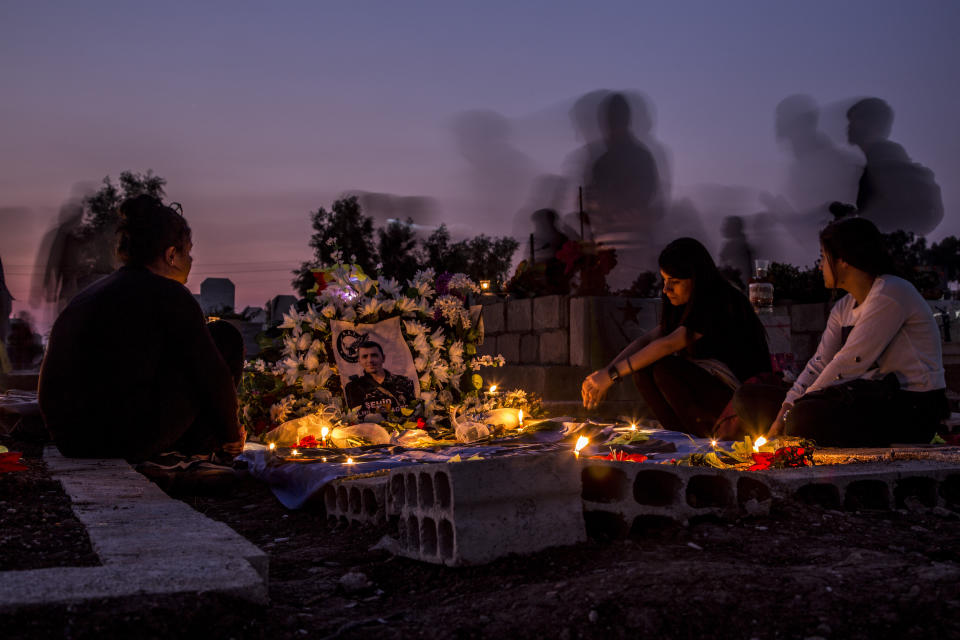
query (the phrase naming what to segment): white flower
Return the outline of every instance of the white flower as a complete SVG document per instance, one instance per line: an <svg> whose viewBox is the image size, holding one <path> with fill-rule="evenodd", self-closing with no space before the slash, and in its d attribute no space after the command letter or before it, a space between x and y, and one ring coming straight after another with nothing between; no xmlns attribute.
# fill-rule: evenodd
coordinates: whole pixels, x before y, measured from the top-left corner
<svg viewBox="0 0 960 640"><path fill-rule="evenodd" d="M453 291L481 293L480 287L476 284L465 274L460 273L452 275L448 283L448 289Z"/></svg>
<svg viewBox="0 0 960 640"><path fill-rule="evenodd" d="M440 297L435 300L434 305L440 312L442 316L450 326L456 327L459 324L466 328L470 327L470 320L461 300L454 296L446 295Z"/></svg>
<svg viewBox="0 0 960 640"><path fill-rule="evenodd" d="M303 375L301 384L304 392L309 393L315 389L317 385L317 375L312 373L308 373Z"/></svg>
<svg viewBox="0 0 960 640"><path fill-rule="evenodd" d="M325 349L324 345L322 341L318 339L314 339L309 348L309 353L316 354L325 353Z"/></svg>
<svg viewBox="0 0 960 640"><path fill-rule="evenodd" d="M422 354L427 354L430 350L425 333L419 333L414 339L411 346L414 348L417 353Z"/></svg>
<svg viewBox="0 0 960 640"><path fill-rule="evenodd" d="M426 329L423 324L418 321L414 320L405 320L403 322L404 328L407 334L411 336L416 336L424 333Z"/></svg>
<svg viewBox="0 0 960 640"><path fill-rule="evenodd" d="M353 322L357 317L356 310L352 307L346 307L342 313L342 319L349 322Z"/></svg>
<svg viewBox="0 0 960 640"><path fill-rule="evenodd" d="M443 346L444 342L443 328L438 328L430 337L430 342L431 346L435 349L439 349Z"/></svg>
<svg viewBox="0 0 960 640"><path fill-rule="evenodd" d="M393 311L397 304L397 301L393 299L388 299L379 301L380 311L383 313L389 313Z"/></svg>
<svg viewBox="0 0 960 640"><path fill-rule="evenodd" d="M306 332L299 336L297 344L297 351L306 351L310 346L313 340L313 336L310 332Z"/></svg>
<svg viewBox="0 0 960 640"><path fill-rule="evenodd" d="M311 351L306 356L304 360L304 366L306 370L312 372L318 370L320 366L320 361L318 357L315 353Z"/></svg>
<svg viewBox="0 0 960 640"><path fill-rule="evenodd" d="M376 314L379 309L379 302L375 299L371 298L362 301L357 312L358 317L362 317Z"/></svg>
<svg viewBox="0 0 960 640"><path fill-rule="evenodd" d="M417 303L412 299L408 297L399 298L396 303L395 310L403 314L410 314L418 309Z"/></svg>
<svg viewBox="0 0 960 640"><path fill-rule="evenodd" d="M392 278L384 278L379 281L379 287L381 294L394 298L398 298L400 295L400 283L396 280Z"/></svg>
<svg viewBox="0 0 960 640"><path fill-rule="evenodd" d="M422 372L426 369L427 363L427 359L423 356L418 356L414 361L417 373Z"/></svg>
<svg viewBox="0 0 960 640"><path fill-rule="evenodd" d="M432 296L435 292L433 288L433 283L435 279L435 271L431 268L417 272L413 279L408 283L415 288L420 296Z"/></svg>
<svg viewBox="0 0 960 640"><path fill-rule="evenodd" d="M451 344L448 350L448 355L452 364L461 364L464 347L462 341L458 340Z"/></svg>
<svg viewBox="0 0 960 640"><path fill-rule="evenodd" d="M429 372L424 372L419 378L422 391L430 387L430 382L431 376Z"/></svg>
<svg viewBox="0 0 960 640"><path fill-rule="evenodd" d="M280 329L290 329L299 328L301 320L301 316L296 310L295 306L291 305L289 312L283 314L283 321L279 326Z"/></svg>

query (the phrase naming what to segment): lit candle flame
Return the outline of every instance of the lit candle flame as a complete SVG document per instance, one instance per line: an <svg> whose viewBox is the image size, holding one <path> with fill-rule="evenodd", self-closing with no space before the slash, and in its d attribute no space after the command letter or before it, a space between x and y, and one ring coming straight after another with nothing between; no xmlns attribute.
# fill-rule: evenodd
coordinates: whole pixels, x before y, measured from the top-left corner
<svg viewBox="0 0 960 640"><path fill-rule="evenodd" d="M489 389L489 393L491 394L495 394L497 390L497 386L496 384L492 384Z"/></svg>
<svg viewBox="0 0 960 640"><path fill-rule="evenodd" d="M631 424L630 426L630 430L632 431L636 431L637 429L637 428L636 424Z"/></svg>
<svg viewBox="0 0 960 640"><path fill-rule="evenodd" d="M711 445L712 447L716 447L718 444L717 440L711 440Z"/></svg>
<svg viewBox="0 0 960 640"><path fill-rule="evenodd" d="M296 456L300 455L300 452L296 449L292 449L291 452L291 456Z"/></svg>
<svg viewBox="0 0 960 640"><path fill-rule="evenodd" d="M522 409L518 411L518 419L519 425L522 429L523 425L523 413Z"/></svg>
<svg viewBox="0 0 960 640"><path fill-rule="evenodd" d="M348 457L346 464L354 464L352 457Z"/></svg>
<svg viewBox="0 0 960 640"><path fill-rule="evenodd" d="M755 452L759 452L761 446L765 445L767 443L767 439L763 436L759 436L754 442L753 448Z"/></svg>
<svg viewBox="0 0 960 640"><path fill-rule="evenodd" d="M268 448L271 452L275 450L276 449L276 445L274 442L270 442L268 446Z"/></svg>
<svg viewBox="0 0 960 640"><path fill-rule="evenodd" d="M589 444L589 439L585 436L580 436L577 441L575 446L574 453L577 459L581 450Z"/></svg>
<svg viewBox="0 0 960 640"><path fill-rule="evenodd" d="M321 429L321 437L324 442L326 440L330 430L327 426L323 426Z"/></svg>

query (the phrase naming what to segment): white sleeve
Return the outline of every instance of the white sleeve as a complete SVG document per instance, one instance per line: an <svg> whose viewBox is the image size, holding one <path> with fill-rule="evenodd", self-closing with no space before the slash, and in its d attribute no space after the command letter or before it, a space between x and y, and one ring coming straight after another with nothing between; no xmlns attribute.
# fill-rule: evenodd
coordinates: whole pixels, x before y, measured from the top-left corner
<svg viewBox="0 0 960 640"><path fill-rule="evenodd" d="M906 319L906 312L902 304L890 296L881 294L876 296L869 305L865 305L845 344L826 365L811 385L806 389L807 393L844 381L858 378L871 368L903 326Z"/></svg>
<svg viewBox="0 0 960 640"><path fill-rule="evenodd" d="M815 353L807 363L803 370L786 396L784 402L792 404L807 391L810 386L818 379L826 366L840 349L842 338L842 323L840 318L841 314L840 310L841 304L837 303L830 312L827 324Z"/></svg>

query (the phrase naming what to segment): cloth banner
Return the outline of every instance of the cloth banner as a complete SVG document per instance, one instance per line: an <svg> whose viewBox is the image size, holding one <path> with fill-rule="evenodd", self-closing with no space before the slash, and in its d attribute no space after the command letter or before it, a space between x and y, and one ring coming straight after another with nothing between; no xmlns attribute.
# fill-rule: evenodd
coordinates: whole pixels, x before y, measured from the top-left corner
<svg viewBox="0 0 960 640"><path fill-rule="evenodd" d="M334 354L343 390L346 397L346 387L353 376L361 377L365 373L358 359L358 349L362 343L370 341L378 343L382 348L384 356L383 367L391 374L407 378L413 382L413 390L415 397L420 398L420 384L413 357L402 334L399 317L394 317L374 324L357 324L340 320L331 320L332 340L334 347Z"/></svg>

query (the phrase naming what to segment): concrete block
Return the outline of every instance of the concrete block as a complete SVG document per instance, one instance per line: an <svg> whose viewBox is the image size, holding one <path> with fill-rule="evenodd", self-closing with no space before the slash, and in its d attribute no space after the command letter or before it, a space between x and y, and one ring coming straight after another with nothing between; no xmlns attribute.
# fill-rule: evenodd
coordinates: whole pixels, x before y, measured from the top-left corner
<svg viewBox="0 0 960 640"><path fill-rule="evenodd" d="M500 302L489 304L483 304L482 315L486 334L497 334L506 331L505 316L506 303Z"/></svg>
<svg viewBox="0 0 960 640"><path fill-rule="evenodd" d="M589 367L593 370L605 365L628 344L641 335L657 326L659 319L660 299L645 299L613 297L570 298L569 310L570 326L570 361L572 365Z"/></svg>
<svg viewBox="0 0 960 640"><path fill-rule="evenodd" d="M539 362L542 364L559 364L564 365L569 364L569 334L567 330L559 329L561 330L548 331L540 334L539 354Z"/></svg>
<svg viewBox="0 0 960 640"><path fill-rule="evenodd" d="M254 545L222 523L206 518L184 503L168 497L156 486L122 460L66 459L52 446L44 451L44 458L53 477L61 482L72 501L75 514L85 526L93 548L104 565L97 567L49 569L0 573L0 610L11 611L23 606L64 603L156 593L220 592L263 604L267 603L268 556Z"/></svg>
<svg viewBox="0 0 960 640"><path fill-rule="evenodd" d="M792 353L791 336L791 318L787 315L779 315L763 314L759 316L766 332L769 349L771 354Z"/></svg>
<svg viewBox="0 0 960 640"><path fill-rule="evenodd" d="M174 563L165 560L133 564L116 564L107 566L76 568L54 568L34 570L0 572L0 612L9 613L28 606L65 604L109 598L119 598L152 594L216 592L238 597L257 604L265 605L268 601L266 581L243 559L228 559L195 555L185 557Z"/></svg>
<svg viewBox="0 0 960 640"><path fill-rule="evenodd" d="M328 521L332 524L358 524L380 526L386 522L386 490L389 478L384 474L376 477L336 479L324 486L324 500Z"/></svg>
<svg viewBox="0 0 960 640"><path fill-rule="evenodd" d="M768 514L774 494L763 474L704 467L691 467L586 459L580 459L583 502L587 529L590 534L620 537L639 531L653 521L688 522L690 518L707 516L733 520L743 514L759 515Z"/></svg>
<svg viewBox="0 0 960 640"><path fill-rule="evenodd" d="M525 364L534 364L539 363L540 357L540 338L535 334L520 335L520 363Z"/></svg>
<svg viewBox="0 0 960 640"><path fill-rule="evenodd" d="M533 298L533 329L538 332L553 329L565 328L569 326L568 312L569 308L569 298L557 295Z"/></svg>
<svg viewBox="0 0 960 640"><path fill-rule="evenodd" d="M830 303L809 303L807 304L795 304L790 307L791 329L795 332L813 332L822 333L826 327L826 323L830 308Z"/></svg>
<svg viewBox="0 0 960 640"><path fill-rule="evenodd" d="M480 356L487 355L494 356L499 355L498 346L498 340L497 336L486 335L482 344L477 345L477 354Z"/></svg>
<svg viewBox="0 0 960 640"><path fill-rule="evenodd" d="M527 332L533 330L532 317L533 303L531 299L509 300L506 305L506 327L508 332Z"/></svg>
<svg viewBox="0 0 960 640"><path fill-rule="evenodd" d="M483 564L512 553L530 553L554 546L574 544L586 540L576 462L568 452L554 455L515 456L477 461L424 465L391 470L388 494L388 510L398 522L399 540L403 555L432 563L450 565Z"/></svg>
<svg viewBox="0 0 960 640"><path fill-rule="evenodd" d="M497 344L500 355L503 356L507 364L516 364L520 362L520 334L502 334L498 337Z"/></svg>

